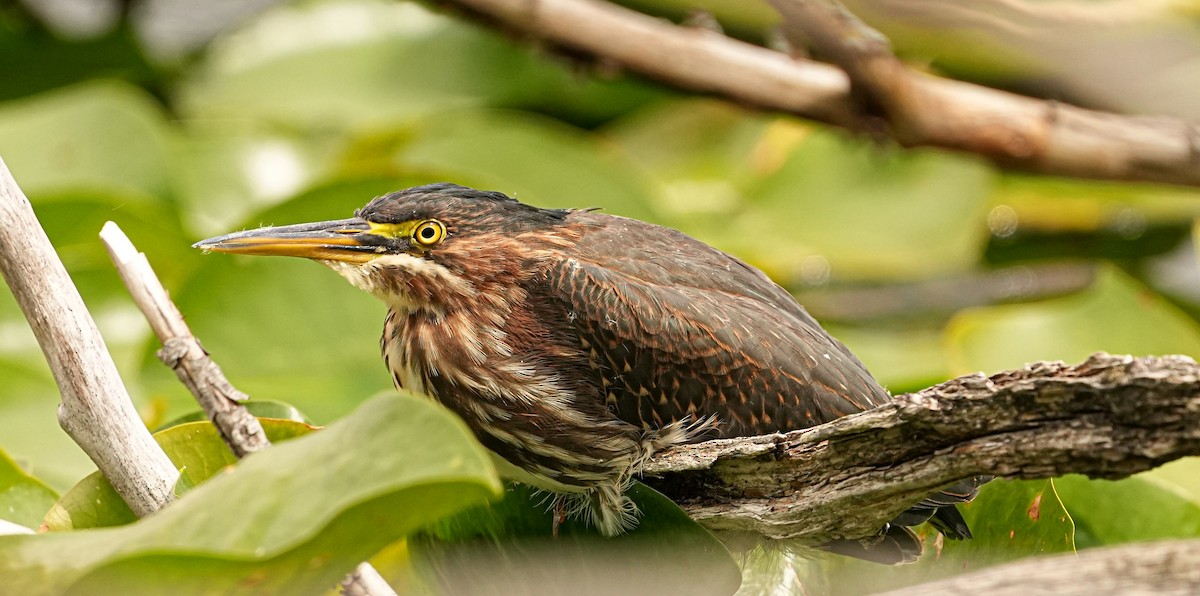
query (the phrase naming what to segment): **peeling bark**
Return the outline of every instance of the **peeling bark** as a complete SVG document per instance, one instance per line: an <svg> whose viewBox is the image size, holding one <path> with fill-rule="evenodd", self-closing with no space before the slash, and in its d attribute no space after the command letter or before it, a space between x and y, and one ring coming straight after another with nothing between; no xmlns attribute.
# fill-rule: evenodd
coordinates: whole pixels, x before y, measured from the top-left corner
<svg viewBox="0 0 1200 596"><path fill-rule="evenodd" d="M1200 365L1184 356L1134 358L1100 353L1075 366L1044 362L990 376L969 375L911 394L897 396L892 403L813 428L781 434L718 440L675 448L655 456L644 469L644 481L680 503L688 513L715 530L751 530L767 536L816 544L837 538L858 538L874 534L884 523L940 487L976 475L1034 479L1077 473L1104 479L1122 478L1185 456L1200 454Z"/></svg>

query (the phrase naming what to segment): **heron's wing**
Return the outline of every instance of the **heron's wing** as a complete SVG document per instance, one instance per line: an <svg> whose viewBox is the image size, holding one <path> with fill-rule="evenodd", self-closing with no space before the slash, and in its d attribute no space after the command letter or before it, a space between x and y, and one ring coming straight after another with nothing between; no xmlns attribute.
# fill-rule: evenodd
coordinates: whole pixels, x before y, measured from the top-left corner
<svg viewBox="0 0 1200 596"><path fill-rule="evenodd" d="M600 230L585 235L568 257L553 263L545 275L549 293L562 303L569 324L590 354L591 365L603 376L608 404L623 421L655 429L676 420L718 415L721 436L741 436L807 427L883 403L889 396L844 346L831 337L783 290L758 271L732 257L684 235L633 220L588 213Z"/></svg>
<svg viewBox="0 0 1200 596"><path fill-rule="evenodd" d="M830 336L790 295L761 272L728 255L680 233L633 220L588 213L581 223L591 228L566 256L552 263L546 273L546 291L562 305L563 316L589 354L591 365L603 379L607 402L623 421L654 429L675 420L718 415L721 436L741 436L804 428L880 405L891 398L843 344ZM969 501L988 477L977 477L935 493L898 518L889 535L897 547L895 560L909 560L914 555L912 535L898 526L930 521L953 539L971 536L953 503Z"/></svg>

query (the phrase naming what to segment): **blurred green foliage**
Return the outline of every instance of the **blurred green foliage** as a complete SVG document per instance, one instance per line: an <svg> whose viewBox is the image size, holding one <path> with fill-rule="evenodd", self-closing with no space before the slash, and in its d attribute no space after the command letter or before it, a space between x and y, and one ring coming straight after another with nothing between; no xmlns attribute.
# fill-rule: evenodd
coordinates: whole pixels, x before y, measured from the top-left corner
<svg viewBox="0 0 1200 596"><path fill-rule="evenodd" d="M96 236L104 220L116 220L153 264L198 335L235 384L256 398L285 401L321 425L340 419L391 383L376 353L383 306L310 262L201 255L189 245L200 238L245 227L344 217L375 195L420 183L450 181L502 191L546 207L591 207L676 227L756 264L797 294L896 393L976 370L992 372L1040 359L1080 360L1093 351L1200 354L1200 279L1192 246L1192 221L1200 212L1197 190L1144 185L1071 181L1004 172L969 155L891 147L785 116L764 114L544 53L416 4L378 0L315 0L282 4L234 26L181 60L149 54L127 20L93 37L66 37L17 7L0 12L0 153L21 184L100 325L148 425L154 426L195 409L191 397L154 355L157 346L120 285ZM993 483L966 511L979 540L938 546L921 566L860 572L850 563L819 558L800 576L839 592L910 583L1008 559L1071 548L1075 535L1068 514L1079 522L1078 547L1193 533L1200 527L1200 464L1190 460L1117 484L1068 479L1057 493L1050 483ZM94 469L54 422L58 393L12 297L0 291L0 446L25 468L59 491L70 487ZM1 458L0 517L35 526L53 493ZM757 38L774 19L763 7L716 1L706 4L739 35ZM693 4L673 0L638 0L638 7L674 17ZM389 551L400 567L409 564L407 546ZM1041 522L1030 518L1033 499L1040 499Z"/></svg>

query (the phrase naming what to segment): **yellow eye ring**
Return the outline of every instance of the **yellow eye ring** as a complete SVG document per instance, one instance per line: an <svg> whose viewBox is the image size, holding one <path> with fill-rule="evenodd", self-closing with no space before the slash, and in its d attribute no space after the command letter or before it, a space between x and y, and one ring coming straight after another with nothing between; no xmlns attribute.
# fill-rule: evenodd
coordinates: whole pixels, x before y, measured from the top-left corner
<svg viewBox="0 0 1200 596"><path fill-rule="evenodd" d="M446 228L440 221L434 220L428 220L421 223L413 229L412 240L417 244L423 247L432 247L443 241L446 235Z"/></svg>

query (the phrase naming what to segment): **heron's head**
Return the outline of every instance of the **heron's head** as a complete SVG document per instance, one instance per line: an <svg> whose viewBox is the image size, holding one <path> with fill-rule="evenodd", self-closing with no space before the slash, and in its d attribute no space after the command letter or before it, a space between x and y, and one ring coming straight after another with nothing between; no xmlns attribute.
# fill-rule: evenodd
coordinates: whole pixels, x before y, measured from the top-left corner
<svg viewBox="0 0 1200 596"><path fill-rule="evenodd" d="M253 229L203 240L192 245L203 250L252 255L296 256L315 260L333 269L357 287L376 295L392 306L414 310L444 310L469 302L501 296L480 295L514 283L530 265L562 243L560 231L570 211L542 209L521 203L499 192L481 191L453 184L442 183L411 188L375 198L348 219Z"/></svg>

